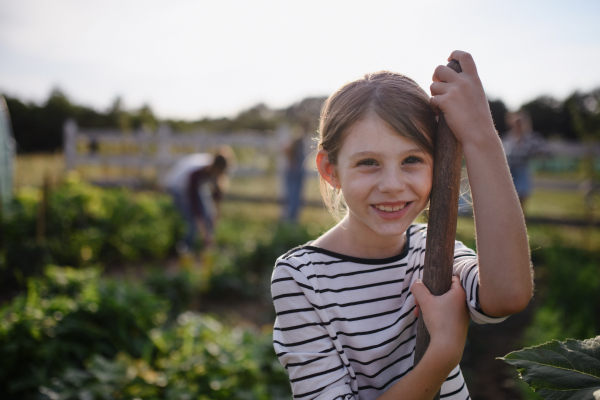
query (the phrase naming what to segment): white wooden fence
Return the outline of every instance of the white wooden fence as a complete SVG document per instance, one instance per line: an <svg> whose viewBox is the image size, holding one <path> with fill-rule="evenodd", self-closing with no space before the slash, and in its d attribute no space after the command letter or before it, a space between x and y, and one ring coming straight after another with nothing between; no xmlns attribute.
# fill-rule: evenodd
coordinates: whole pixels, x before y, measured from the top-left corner
<svg viewBox="0 0 600 400"><path fill-rule="evenodd" d="M162 178L170 166L184 155L199 152L213 152L223 145L227 145L233 148L238 156L235 176L262 176L272 174L282 179L286 161L282 149L291 136L290 129L285 125L280 126L276 132L247 131L232 133L189 132L183 133L172 132L169 126L161 125L155 132L141 131L126 133L115 130L81 129L73 120L68 120L64 127L64 150L66 170L73 170L93 166L108 168L121 167L125 170L135 171L154 170L155 184L160 185ZM134 186L144 180L134 174L134 176L102 177L101 182L109 184L128 184ZM312 141L308 136L305 141L305 154L309 154ZM305 168L308 173L315 173L312 163L307 162Z"/></svg>

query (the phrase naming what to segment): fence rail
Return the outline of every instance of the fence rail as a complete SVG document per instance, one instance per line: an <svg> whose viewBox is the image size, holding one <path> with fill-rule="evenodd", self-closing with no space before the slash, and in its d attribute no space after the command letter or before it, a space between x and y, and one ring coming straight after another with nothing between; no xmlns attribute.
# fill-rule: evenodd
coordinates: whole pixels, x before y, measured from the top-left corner
<svg viewBox="0 0 600 400"><path fill-rule="evenodd" d="M228 145L242 153L250 153L238 160L238 164L235 172L236 176L262 176L269 173L279 174L284 168L286 160L281 149L286 141L290 138L291 133L288 127L282 124L275 132L246 131L231 133L215 133L201 132L179 133L173 132L168 125L161 125L156 132L141 131L126 133L114 130L80 129L73 120L68 120L64 127L64 150L66 170L73 170L83 166L99 166L144 169L154 169L157 184L172 164L186 154L213 151L224 145ZM141 177L129 177L114 178L112 183L130 185ZM310 139L304 141L308 151ZM104 184L111 184L104 178Z"/></svg>
<svg viewBox="0 0 600 400"><path fill-rule="evenodd" d="M106 185L121 185L134 186L143 180L141 171L150 169L154 171L155 183L159 184L166 171L176 160L188 153L212 151L225 144L236 149L238 154L251 149L250 154L239 160L235 176L263 176L269 174L279 175L282 182L286 161L281 147L290 139L291 131L285 126L279 127L276 132L247 131L232 133L216 133L200 132L180 133L174 132L166 125L162 125L154 132L142 131L124 133L117 130L80 129L71 119L64 126L64 146L65 164L68 171L84 166L119 167L130 170L119 177L102 177L101 182ZM600 143L555 142L551 141L546 143L544 152L551 156L538 159L534 166L543 170L561 169L568 164L569 168L576 168L579 160L586 158L595 160L595 169L600 173ZM539 182L538 186L570 190L577 190L581 182ZM310 174L316 174L312 160L307 160L305 170ZM312 141L306 137L305 144L305 154L309 154Z"/></svg>

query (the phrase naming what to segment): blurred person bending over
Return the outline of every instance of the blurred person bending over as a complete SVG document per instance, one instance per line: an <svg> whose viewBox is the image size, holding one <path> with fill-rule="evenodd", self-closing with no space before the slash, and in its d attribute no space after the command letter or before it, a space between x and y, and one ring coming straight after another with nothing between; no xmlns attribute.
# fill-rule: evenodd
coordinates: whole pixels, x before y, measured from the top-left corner
<svg viewBox="0 0 600 400"><path fill-rule="evenodd" d="M511 128L505 135L502 141L511 175L513 179L514 184L522 209L524 209L525 204L533 189L533 180L530 168L530 162L533 157L547 153L545 140L536 132L533 132L531 128L531 122L528 114L524 111L507 114L507 122Z"/></svg>
<svg viewBox="0 0 600 400"><path fill-rule="evenodd" d="M222 195L222 181L228 168L228 161L233 153L228 149L222 148L217 154L199 153L184 156L173 165L165 177L165 187L172 196L176 206L186 222L186 231L185 238L177 243L176 248L177 252L181 254L193 249L195 239L200 229L206 246L212 245L214 238L215 223L218 216L218 210Z"/></svg>

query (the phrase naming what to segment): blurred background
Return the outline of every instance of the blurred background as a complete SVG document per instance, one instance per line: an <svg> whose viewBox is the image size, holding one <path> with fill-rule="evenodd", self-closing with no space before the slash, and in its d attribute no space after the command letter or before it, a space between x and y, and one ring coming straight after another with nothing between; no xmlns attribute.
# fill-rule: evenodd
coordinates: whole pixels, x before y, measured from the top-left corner
<svg viewBox="0 0 600 400"><path fill-rule="evenodd" d="M527 310L494 327L472 325L461 365L473 399L539 399L520 381L515 369L494 358L515 350L554 339L594 337L600 333L600 68L600 3L593 1L508 1L497 3L471 1L269 1L80 1L0 0L0 376L0 397L10 399L274 399L291 397L287 375L275 356L270 341L274 316L268 287L275 259L290 249L315 238L335 224L320 198L313 156L320 107L327 96L348 80L383 69L401 72L415 79L427 92L434 69L455 49L468 50L475 58L499 135L503 140L526 217L536 278L536 294ZM236 155L214 201L219 210L213 237L199 234L187 252L178 247L189 223L166 188L167 175L179 159L191 153L215 153L225 146ZM457 237L474 249L474 227L465 175Z"/></svg>

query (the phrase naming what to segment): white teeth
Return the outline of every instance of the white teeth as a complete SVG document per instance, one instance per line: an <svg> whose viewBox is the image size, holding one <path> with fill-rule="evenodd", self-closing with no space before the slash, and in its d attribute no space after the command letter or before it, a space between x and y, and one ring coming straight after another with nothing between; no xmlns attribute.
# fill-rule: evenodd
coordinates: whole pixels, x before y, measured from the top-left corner
<svg viewBox="0 0 600 400"><path fill-rule="evenodd" d="M389 212L394 212L398 211L402 209L406 206L406 202L404 205L400 206L394 206L396 207L389 206L377 205L376 208L382 211Z"/></svg>

